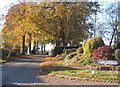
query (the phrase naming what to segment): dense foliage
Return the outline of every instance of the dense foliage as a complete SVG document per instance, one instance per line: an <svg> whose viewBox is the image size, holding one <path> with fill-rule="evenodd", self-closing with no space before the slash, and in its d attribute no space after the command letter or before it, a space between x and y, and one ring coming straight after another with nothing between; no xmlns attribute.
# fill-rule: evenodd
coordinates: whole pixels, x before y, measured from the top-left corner
<svg viewBox="0 0 120 87"><path fill-rule="evenodd" d="M105 46L99 47L98 48L94 50L94 59L99 59L112 60L114 58L112 54L113 53L113 49L110 47L106 45Z"/></svg>
<svg viewBox="0 0 120 87"><path fill-rule="evenodd" d="M71 59L78 53L74 52L69 54L65 57L65 60L66 62L71 60Z"/></svg>
<svg viewBox="0 0 120 87"><path fill-rule="evenodd" d="M92 62L93 64L93 58L92 57L88 57L88 58L83 59L79 61L78 61L81 66L90 65Z"/></svg>
<svg viewBox="0 0 120 87"><path fill-rule="evenodd" d="M14 57L20 55L20 49L16 48L18 49L14 48L13 49L9 51L8 49L1 49L2 51L2 60L3 60L10 57Z"/></svg>
<svg viewBox="0 0 120 87"><path fill-rule="evenodd" d="M84 48L80 47L77 49L77 53L83 53L83 49Z"/></svg>
<svg viewBox="0 0 120 87"><path fill-rule="evenodd" d="M116 42L118 43L115 43L115 45L114 49L120 49L120 42Z"/></svg>
<svg viewBox="0 0 120 87"><path fill-rule="evenodd" d="M88 26L87 22L86 22L90 15L96 12L96 9L93 7L99 7L99 5L98 4L94 4L94 2L88 2L82 3L84 2L74 3L66 3L60 2L58 3L42 2L38 4L36 3L32 3L22 2L24 3L17 4L13 6L9 9L7 14L5 18L5 25L2 31L3 37L5 43L3 44L4 48L7 48L11 50L14 47L18 46L22 46L22 53L25 54L25 48L26 46L29 47L29 54L33 53L31 48L32 42L35 43L40 42L46 44L50 42L55 42L60 41L60 43L64 45L68 43L68 42L72 43L74 42L78 42L82 41L85 37L85 36L88 31Z"/></svg>
<svg viewBox="0 0 120 87"><path fill-rule="evenodd" d="M69 54L72 53L76 51L76 48L71 48L73 49L67 49L63 50L67 53L65 54Z"/></svg>
<svg viewBox="0 0 120 87"><path fill-rule="evenodd" d="M117 49L115 52L115 57L120 63L120 49Z"/></svg>
<svg viewBox="0 0 120 87"><path fill-rule="evenodd" d="M84 42L83 47L84 54L83 52L84 58L92 57L93 55L94 49L97 49L99 47L104 46L104 40L103 42L102 38L98 37L93 37L95 38L91 38Z"/></svg>

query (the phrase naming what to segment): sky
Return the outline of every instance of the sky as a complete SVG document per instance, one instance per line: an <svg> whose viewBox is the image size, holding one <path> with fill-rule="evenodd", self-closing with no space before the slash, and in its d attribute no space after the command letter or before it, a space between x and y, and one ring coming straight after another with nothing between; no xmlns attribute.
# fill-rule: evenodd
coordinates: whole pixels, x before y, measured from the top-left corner
<svg viewBox="0 0 120 87"><path fill-rule="evenodd" d="M1 14L2 14L6 15L8 10L12 5L20 3L19 2L19 0L1 0L0 2L0 30L2 30L3 26L1 24L4 24L4 19L1 19L2 15ZM106 8L104 7L110 4L111 3L120 1L120 0L90 0L93 1L99 1L100 5L102 3L104 5L103 8ZM26 1L34 1L32 2L39 1L37 2L42 1L44 1L42 0L23 0ZM47 47L49 47L45 49L50 50L52 47L53 46L49 44ZM82 1L80 0L65 0L68 1L72 2L77 1ZM58 2L62 0L53 0L52 1L55 1ZM101 18L100 14L101 15L100 13L98 17ZM107 39L106 41L106 45L108 43ZM43 0L45 1L49 1L51 0ZM84 1L86 0L81 0ZM21 1L22 0L20 0L20 1ZM105 2L106 2L106 3L105 4Z"/></svg>

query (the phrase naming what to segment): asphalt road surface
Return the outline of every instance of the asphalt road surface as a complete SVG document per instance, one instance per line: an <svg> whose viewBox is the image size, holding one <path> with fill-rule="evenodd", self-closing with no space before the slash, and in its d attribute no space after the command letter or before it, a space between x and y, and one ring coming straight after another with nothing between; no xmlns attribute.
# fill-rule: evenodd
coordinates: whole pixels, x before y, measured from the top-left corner
<svg viewBox="0 0 120 87"><path fill-rule="evenodd" d="M118 85L117 83L113 83L99 82L94 82L80 81L72 80L61 78L53 77L49 77L41 75L38 72L38 68L41 61L41 59L47 57L44 55L45 56L41 55L30 55L32 56L27 56L23 58L12 62L6 63L2 65L2 84L3 86L8 85L21 85L19 86L23 85L25 86L30 85L34 87L36 85Z"/></svg>

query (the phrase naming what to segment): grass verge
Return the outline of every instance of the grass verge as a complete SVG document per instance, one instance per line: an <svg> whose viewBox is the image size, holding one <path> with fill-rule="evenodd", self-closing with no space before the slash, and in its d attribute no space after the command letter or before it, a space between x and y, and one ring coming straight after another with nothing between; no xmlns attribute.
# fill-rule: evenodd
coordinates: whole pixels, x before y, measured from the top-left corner
<svg viewBox="0 0 120 87"><path fill-rule="evenodd" d="M16 60L20 59L22 56L23 55L18 55L16 56L12 56L8 58L6 57L2 58L2 60L0 60L1 63L4 63Z"/></svg>
<svg viewBox="0 0 120 87"><path fill-rule="evenodd" d="M99 70L95 70L95 74L93 74L92 75L91 70L82 70L66 66L52 61L45 61L47 62L42 62L40 65L41 70L44 72L47 72L44 74L47 74L59 75L68 76L76 77L85 78L95 79L108 80L118 80L118 72L116 71L114 72L114 76L112 75L112 71L102 71L102 74Z"/></svg>

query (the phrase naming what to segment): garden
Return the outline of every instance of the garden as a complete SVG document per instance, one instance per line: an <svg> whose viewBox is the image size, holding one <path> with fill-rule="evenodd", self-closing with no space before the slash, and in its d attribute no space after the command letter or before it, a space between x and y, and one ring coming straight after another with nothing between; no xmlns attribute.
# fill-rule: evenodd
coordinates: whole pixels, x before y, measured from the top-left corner
<svg viewBox="0 0 120 87"><path fill-rule="evenodd" d="M51 76L56 76L61 77L63 78L67 76L67 78L71 79L75 78L79 79L82 78L86 80L89 80L94 79L94 81L108 81L112 82L117 81L119 80L118 76L119 72L118 74L120 55L120 49L116 49L116 50L109 46L105 45L103 39L99 37L93 37L95 38L91 38L84 42L81 47L77 48L76 50L74 49L67 49L61 54L56 55L58 56L52 57L48 57L44 59L42 63L40 63L40 67L41 71L40 73L45 74L47 74ZM114 76L112 73L112 65L106 64L102 64L101 66L101 70L100 72L99 64L95 61L99 59L104 60L110 60L117 61L118 63L118 64L114 66L115 71L114 72ZM95 68L95 72L96 73L92 74L91 67L93 67Z"/></svg>

